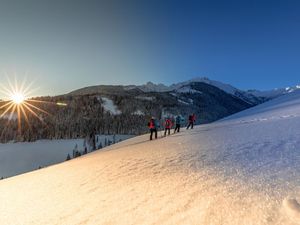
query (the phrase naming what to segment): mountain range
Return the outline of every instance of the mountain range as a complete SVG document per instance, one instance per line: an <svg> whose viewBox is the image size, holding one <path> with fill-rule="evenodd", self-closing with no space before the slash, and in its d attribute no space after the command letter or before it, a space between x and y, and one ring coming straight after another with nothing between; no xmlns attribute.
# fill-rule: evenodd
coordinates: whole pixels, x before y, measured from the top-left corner
<svg viewBox="0 0 300 225"><path fill-rule="evenodd" d="M21 117L22 130L18 133L16 117L8 122L9 117L4 114L0 120L0 129L5 131L0 138L0 142L7 142L12 140L29 141L34 141L40 139L55 139L76 138L89 136L94 133L103 134L125 134L138 135L148 132L147 122L153 116L160 119L162 128L164 118L169 117L173 118L177 115L181 115L185 120L182 125L186 125L188 115L195 112L197 119L195 124L200 124L209 123L283 95L294 91L300 88L300 86L289 88L276 89L269 91L262 91L252 90L244 91L227 84L205 78L197 78L168 86L161 84L156 84L149 82L143 85L100 85L87 87L76 90L64 95L49 97L35 97L35 106L48 112L50 114L46 114L41 111L35 112L41 120L37 120L36 116L28 115L29 125L25 119ZM56 102L63 103L63 105L57 105Z"/></svg>
<svg viewBox="0 0 300 225"><path fill-rule="evenodd" d="M190 85L196 83L204 83L215 87L220 89L228 94L232 95L251 104L258 104L263 102L292 92L300 88L300 84L292 87L280 88L276 88L271 90L263 91L253 89L251 90L243 90L236 88L232 85L223 83L219 81L212 80L206 77L197 77L186 81L173 84L169 86L162 84L156 84L150 81L145 84L141 85L114 86L119 87L126 91L127 90L139 89L143 92L147 93L152 92L180 92L183 88L187 92L192 89L189 89ZM101 92L109 86L101 85L96 86L91 86L83 88L73 91L68 94L75 95L79 95L92 94L96 93L100 91Z"/></svg>
<svg viewBox="0 0 300 225"><path fill-rule="evenodd" d="M10 225L22 224L27 225L80 224L84 225L105 224L139 224L143 225L154 224L180 224L275 225L299 225L300 206L299 202L300 146L300 90L251 108L214 123L198 126L191 130L183 130L166 138L162 137L150 142L148 134L139 136L72 160L25 174L0 181L0 212L1 224ZM40 153L45 149L40 148Z"/></svg>

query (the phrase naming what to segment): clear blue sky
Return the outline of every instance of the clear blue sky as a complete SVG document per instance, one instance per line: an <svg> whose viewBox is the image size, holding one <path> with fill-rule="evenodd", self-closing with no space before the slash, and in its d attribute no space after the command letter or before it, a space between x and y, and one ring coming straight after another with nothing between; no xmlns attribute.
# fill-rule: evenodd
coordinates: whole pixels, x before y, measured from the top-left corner
<svg viewBox="0 0 300 225"><path fill-rule="evenodd" d="M157 83L171 84L198 76L204 76L231 84L242 89L268 89L298 84L300 75L300 1L252 0L222 0L193 1L159 0L118 0L96 1L88 0L0 0L0 57L1 79L5 71L12 75L15 71L20 81L26 72L29 79L36 79L35 85L40 87L39 95L52 95L64 93L86 86L100 84L140 84L150 81Z"/></svg>

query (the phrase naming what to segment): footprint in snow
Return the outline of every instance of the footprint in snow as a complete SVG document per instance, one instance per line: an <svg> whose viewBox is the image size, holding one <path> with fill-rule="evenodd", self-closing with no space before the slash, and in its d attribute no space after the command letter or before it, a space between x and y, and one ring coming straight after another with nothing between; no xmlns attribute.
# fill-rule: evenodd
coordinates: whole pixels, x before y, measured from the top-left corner
<svg viewBox="0 0 300 225"><path fill-rule="evenodd" d="M283 206L290 219L299 224L300 224L300 205L298 201L296 199L292 198L287 198L283 200Z"/></svg>

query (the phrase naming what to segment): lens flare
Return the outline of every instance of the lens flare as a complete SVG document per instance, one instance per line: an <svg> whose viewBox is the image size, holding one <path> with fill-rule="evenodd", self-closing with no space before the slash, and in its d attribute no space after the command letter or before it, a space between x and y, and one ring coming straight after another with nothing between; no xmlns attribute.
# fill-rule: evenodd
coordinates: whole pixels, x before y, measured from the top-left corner
<svg viewBox="0 0 300 225"><path fill-rule="evenodd" d="M24 102L26 99L25 95L21 93L14 93L11 97L10 95L10 100L14 102L15 104L19 105L23 103L24 103Z"/></svg>
<svg viewBox="0 0 300 225"><path fill-rule="evenodd" d="M37 89L32 89L33 82L26 84L26 79L24 79L20 86L15 78L14 85L7 77L7 85L0 84L0 92L5 96L4 100L0 100L0 119L7 119L6 125L2 131L1 137L6 131L5 130L11 120L18 120L18 133L21 134L21 127L23 117L28 126L30 130L31 127L28 115L32 115L36 118L41 122L44 123L41 117L41 114L45 114L50 115L48 112L38 107L38 104L42 103L57 104L50 102L37 100L28 97Z"/></svg>

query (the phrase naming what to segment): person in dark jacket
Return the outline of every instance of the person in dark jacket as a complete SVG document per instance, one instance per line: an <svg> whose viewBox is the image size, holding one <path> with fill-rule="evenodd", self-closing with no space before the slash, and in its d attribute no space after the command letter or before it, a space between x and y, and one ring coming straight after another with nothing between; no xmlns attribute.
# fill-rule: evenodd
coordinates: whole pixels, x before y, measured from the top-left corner
<svg viewBox="0 0 300 225"><path fill-rule="evenodd" d="M179 132L180 132L181 122L182 119L180 115L177 115L175 119L175 126L174 133Z"/></svg>
<svg viewBox="0 0 300 225"><path fill-rule="evenodd" d="M153 134L154 132L155 136L155 139L157 139L157 123L154 117L152 117L148 123L148 126L150 130L150 140L152 140Z"/></svg>
<svg viewBox="0 0 300 225"><path fill-rule="evenodd" d="M190 115L188 119L189 121L189 123L186 129L189 129L190 126L192 130L194 125L194 124L196 120L196 117L194 113Z"/></svg>
<svg viewBox="0 0 300 225"><path fill-rule="evenodd" d="M164 135L165 137L168 131L168 135L170 135L170 129L172 128L173 124L170 118L166 118L164 125L165 125L165 131Z"/></svg>

